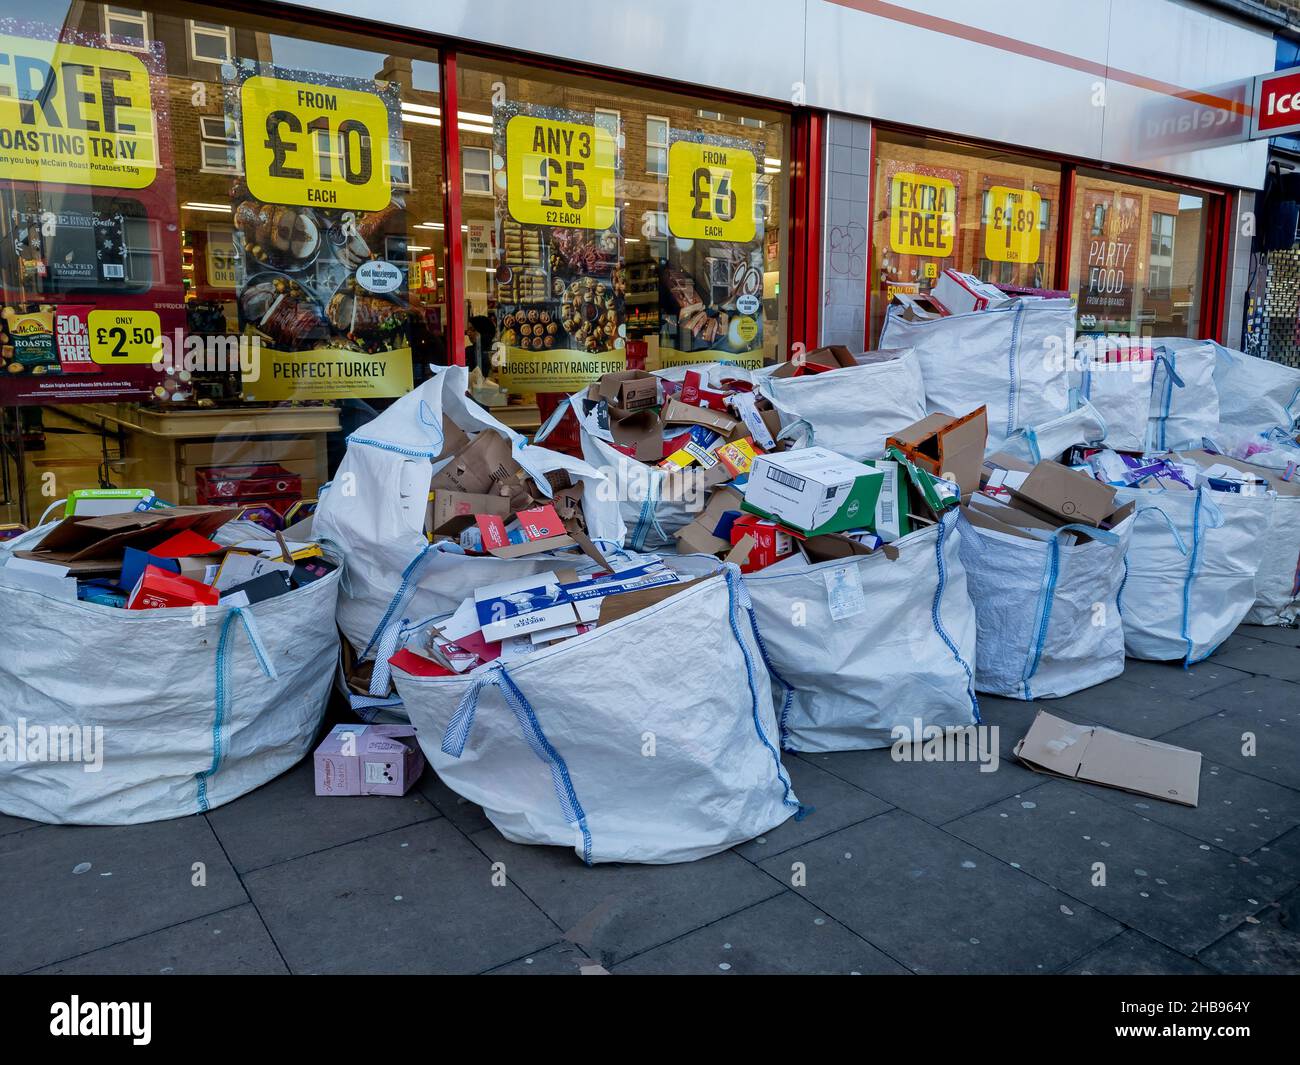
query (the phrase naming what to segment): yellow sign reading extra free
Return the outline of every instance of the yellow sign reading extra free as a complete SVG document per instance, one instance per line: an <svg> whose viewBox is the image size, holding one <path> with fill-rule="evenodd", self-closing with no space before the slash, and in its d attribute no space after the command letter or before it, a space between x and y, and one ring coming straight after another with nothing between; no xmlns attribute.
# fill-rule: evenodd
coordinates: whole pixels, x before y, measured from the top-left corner
<svg viewBox="0 0 1300 1065"><path fill-rule="evenodd" d="M744 148L679 140L670 145L668 163L668 222L670 233L679 238L710 239L746 244L753 239L755 231L754 192L757 168L754 154Z"/></svg>
<svg viewBox="0 0 1300 1065"><path fill-rule="evenodd" d="M956 225L956 192L954 183L947 179L901 171L894 175L891 182L889 220L889 245L896 253L940 257L952 255Z"/></svg>
<svg viewBox="0 0 1300 1065"><path fill-rule="evenodd" d="M247 79L240 88L242 136L247 184L252 195L263 202L362 211L380 210L391 202L385 165L390 137L388 108L383 98L375 93L255 75Z"/></svg>
<svg viewBox="0 0 1300 1065"><path fill-rule="evenodd" d="M158 313L144 310L105 310L95 309L89 313L87 322L90 335L90 351L92 360L100 365L150 364L160 350L158 342L161 336L161 325Z"/></svg>
<svg viewBox="0 0 1300 1065"><path fill-rule="evenodd" d="M148 71L139 57L126 52L0 34L0 179L135 189L147 188L153 181L158 167L157 142Z"/></svg>
<svg viewBox="0 0 1300 1065"><path fill-rule="evenodd" d="M610 133L601 127L522 115L511 117L506 126L507 193L510 216L524 224L588 229L605 229L615 221L616 145Z"/></svg>
<svg viewBox="0 0 1300 1065"><path fill-rule="evenodd" d="M998 186L989 188L989 205L985 231L985 258L994 261L1032 264L1038 261L1041 251L1042 197L1037 191Z"/></svg>

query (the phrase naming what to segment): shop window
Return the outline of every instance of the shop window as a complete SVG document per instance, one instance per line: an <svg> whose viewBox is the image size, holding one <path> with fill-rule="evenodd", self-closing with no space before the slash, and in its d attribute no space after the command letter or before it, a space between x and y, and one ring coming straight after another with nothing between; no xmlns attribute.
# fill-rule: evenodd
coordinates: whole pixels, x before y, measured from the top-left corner
<svg viewBox="0 0 1300 1065"><path fill-rule="evenodd" d="M1055 280L1057 235L1051 205L1060 195L1060 172L1055 164L928 137L881 132L877 141L874 181L870 285L872 338L878 337L888 304L896 294L927 294L944 268L954 268L1007 287L1050 288Z"/></svg>
<svg viewBox="0 0 1300 1065"><path fill-rule="evenodd" d="M1070 286L1077 295L1079 332L1185 336L1202 336L1200 279L1205 236L1205 197L1155 182L1114 180L1111 176L1081 170L1076 183L1075 219L1091 219L1091 225L1077 227L1070 257Z"/></svg>
<svg viewBox="0 0 1300 1065"><path fill-rule="evenodd" d="M200 168L203 172L219 174L237 174L241 172L239 142L224 115L202 115L198 117L200 137Z"/></svg>
<svg viewBox="0 0 1300 1065"><path fill-rule="evenodd" d="M491 195L492 187L491 152L489 148L475 147L464 147L462 151L462 176L464 193L471 195Z"/></svg>
<svg viewBox="0 0 1300 1065"><path fill-rule="evenodd" d="M578 391L602 373L625 367L660 368L719 360L756 367L784 356L783 262L785 176L789 169L786 122L775 112L746 112L763 126L729 121L721 128L710 101L519 66L461 59L459 105L493 117L491 198L464 195L463 282L472 332L466 354L491 380L484 397L501 385L511 424L527 427L561 395ZM573 151L565 151L564 133L574 134Z"/></svg>
<svg viewBox="0 0 1300 1065"><path fill-rule="evenodd" d="M118 47L138 50L146 48L151 40L149 28L149 16L144 10L117 6L110 5L103 7L103 20L104 32L113 45Z"/></svg>
<svg viewBox="0 0 1300 1065"><path fill-rule="evenodd" d="M189 27L191 56L195 61L216 64L220 64L229 60L233 54L232 31L228 26L215 23L187 19Z"/></svg>

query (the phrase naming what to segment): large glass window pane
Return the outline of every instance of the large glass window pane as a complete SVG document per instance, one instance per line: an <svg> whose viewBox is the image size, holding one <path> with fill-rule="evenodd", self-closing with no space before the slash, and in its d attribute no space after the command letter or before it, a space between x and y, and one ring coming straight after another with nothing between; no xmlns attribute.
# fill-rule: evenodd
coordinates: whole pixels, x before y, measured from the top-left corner
<svg viewBox="0 0 1300 1065"><path fill-rule="evenodd" d="M784 352L782 273L787 129L781 115L759 110L717 110L706 101L516 66L465 59L459 63L465 282L469 324L467 360L491 378L480 398L520 408L502 414L525 429L539 417L531 397L574 391L607 370L724 360L756 367ZM491 159L491 196L476 195L482 178L470 155Z"/></svg>
<svg viewBox="0 0 1300 1065"><path fill-rule="evenodd" d="M1071 289L1077 296L1079 331L1089 333L1191 336L1199 335L1201 267L1205 232L1205 197L1155 183L1116 180L1082 170L1076 180L1075 226L1070 258Z"/></svg>
<svg viewBox="0 0 1300 1065"><path fill-rule="evenodd" d="M895 294L928 294L943 269L955 268L1002 286L1036 289L1051 288L1055 274L1057 234L1055 205L1060 202L1060 174L1057 166L997 150L957 145L931 137L881 133L876 142L871 287L871 337L878 337L887 305Z"/></svg>

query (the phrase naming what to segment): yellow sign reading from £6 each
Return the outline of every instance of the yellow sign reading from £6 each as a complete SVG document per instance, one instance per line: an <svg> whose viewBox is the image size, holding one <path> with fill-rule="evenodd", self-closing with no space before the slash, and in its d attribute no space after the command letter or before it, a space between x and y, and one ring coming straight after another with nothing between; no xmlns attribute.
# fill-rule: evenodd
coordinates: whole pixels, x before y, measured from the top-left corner
<svg viewBox="0 0 1300 1065"><path fill-rule="evenodd" d="M33 181L143 190L153 182L158 166L158 147L148 71L139 57L124 52L0 34L0 180Z"/></svg>
<svg viewBox="0 0 1300 1065"><path fill-rule="evenodd" d="M117 311L96 309L89 313L87 323L90 336L90 352L92 361L102 365L151 364L160 350L161 326L159 313L153 311L139 310L125 310Z"/></svg>
<svg viewBox="0 0 1300 1065"><path fill-rule="evenodd" d="M668 223L670 232L676 237L746 243L753 239L755 232L754 192L757 169L755 156L749 150L725 145L678 140L670 145L668 163Z"/></svg>
<svg viewBox="0 0 1300 1065"><path fill-rule="evenodd" d="M506 123L507 198L510 215L522 224L598 230L608 228L615 220L616 145L610 133L601 127L517 114Z"/></svg>
<svg viewBox="0 0 1300 1065"><path fill-rule="evenodd" d="M383 98L376 93L256 75L248 78L240 88L241 123L247 185L252 196L264 202L360 211L379 211L389 204L391 195L385 167L390 138L389 109Z"/></svg>
<svg viewBox="0 0 1300 1065"><path fill-rule="evenodd" d="M1042 197L1037 191L993 185L989 190L989 215L985 229L985 258L993 261L1032 264L1038 261L1041 251Z"/></svg>
<svg viewBox="0 0 1300 1065"><path fill-rule="evenodd" d="M944 258L953 253L956 224L956 192L954 183L948 179L907 172L893 174L891 185L889 223L889 241L891 249L900 254L910 254Z"/></svg>

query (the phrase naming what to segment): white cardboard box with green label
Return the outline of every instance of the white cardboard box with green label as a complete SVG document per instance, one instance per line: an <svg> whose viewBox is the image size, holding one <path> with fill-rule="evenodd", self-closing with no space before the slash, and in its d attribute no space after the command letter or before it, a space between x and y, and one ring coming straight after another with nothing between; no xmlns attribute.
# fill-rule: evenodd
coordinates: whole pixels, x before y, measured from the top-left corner
<svg viewBox="0 0 1300 1065"><path fill-rule="evenodd" d="M820 447L811 447L792 451L762 455L756 458L745 489L743 509L778 522L808 536L873 526L877 501L884 478L884 472Z"/></svg>

